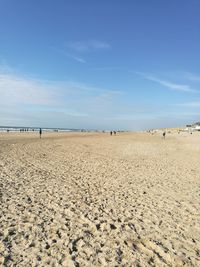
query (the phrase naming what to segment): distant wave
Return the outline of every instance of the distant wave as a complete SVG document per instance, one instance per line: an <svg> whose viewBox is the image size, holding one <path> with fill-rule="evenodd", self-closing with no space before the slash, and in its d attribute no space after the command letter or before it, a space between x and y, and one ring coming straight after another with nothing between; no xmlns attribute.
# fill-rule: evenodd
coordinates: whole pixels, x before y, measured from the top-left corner
<svg viewBox="0 0 200 267"><path fill-rule="evenodd" d="M24 127L6 126L0 126L0 132L30 132L38 131L41 128L45 132L75 132L73 131L79 132L84 130L78 129L61 128L53 128L43 127L45 128L40 127L26 127L22 126Z"/></svg>

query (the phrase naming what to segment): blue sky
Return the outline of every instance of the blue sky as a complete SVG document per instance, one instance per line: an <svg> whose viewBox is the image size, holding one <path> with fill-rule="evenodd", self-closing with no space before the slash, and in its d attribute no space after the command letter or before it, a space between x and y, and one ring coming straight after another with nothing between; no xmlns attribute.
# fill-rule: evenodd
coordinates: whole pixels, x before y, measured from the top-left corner
<svg viewBox="0 0 200 267"><path fill-rule="evenodd" d="M199 0L150 1L144 0L103 0L99 1L89 0L58 0L17 0L0 0L0 125L55 127L105 129L121 129L136 130L152 128L180 126L200 120L200 4Z"/></svg>

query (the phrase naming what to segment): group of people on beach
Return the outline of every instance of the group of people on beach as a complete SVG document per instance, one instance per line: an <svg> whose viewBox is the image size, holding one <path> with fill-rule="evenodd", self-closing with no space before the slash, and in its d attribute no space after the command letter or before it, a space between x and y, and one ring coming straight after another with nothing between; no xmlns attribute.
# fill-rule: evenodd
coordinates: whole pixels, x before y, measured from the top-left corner
<svg viewBox="0 0 200 267"><path fill-rule="evenodd" d="M113 136L111 135L116 135L116 131L110 131L110 135Z"/></svg>
<svg viewBox="0 0 200 267"><path fill-rule="evenodd" d="M18 131L23 132L28 132L30 129L26 128L22 128ZM31 129L33 131L34 133L34 129Z"/></svg>

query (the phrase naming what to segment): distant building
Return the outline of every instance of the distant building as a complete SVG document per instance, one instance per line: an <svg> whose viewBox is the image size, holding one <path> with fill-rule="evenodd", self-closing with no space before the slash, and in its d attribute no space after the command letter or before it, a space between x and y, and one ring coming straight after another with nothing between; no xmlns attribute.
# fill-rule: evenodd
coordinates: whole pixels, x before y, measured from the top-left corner
<svg viewBox="0 0 200 267"><path fill-rule="evenodd" d="M189 131L200 131L200 122L197 122L191 125L186 125L186 130Z"/></svg>

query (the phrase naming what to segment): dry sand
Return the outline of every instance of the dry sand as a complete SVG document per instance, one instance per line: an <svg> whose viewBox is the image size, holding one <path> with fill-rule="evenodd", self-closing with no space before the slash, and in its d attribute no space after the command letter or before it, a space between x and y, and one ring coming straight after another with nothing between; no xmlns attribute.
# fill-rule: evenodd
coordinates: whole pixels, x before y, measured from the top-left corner
<svg viewBox="0 0 200 267"><path fill-rule="evenodd" d="M0 215L0 265L7 266L81 266L196 266L200 266L200 133L189 134L185 133L167 135L166 141L162 139L160 135L122 133L112 137L108 134L60 133L44 134L41 141L35 133L5 133L0 135L0 196L1 200Z"/></svg>

